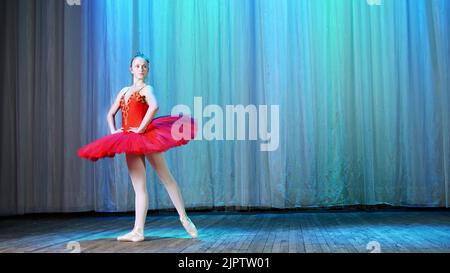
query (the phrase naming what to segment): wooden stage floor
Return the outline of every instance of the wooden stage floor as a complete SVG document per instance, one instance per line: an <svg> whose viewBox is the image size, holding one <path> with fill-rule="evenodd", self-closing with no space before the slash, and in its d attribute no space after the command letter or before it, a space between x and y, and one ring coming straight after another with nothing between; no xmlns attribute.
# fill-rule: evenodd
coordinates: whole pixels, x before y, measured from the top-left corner
<svg viewBox="0 0 450 273"><path fill-rule="evenodd" d="M450 253L450 210L426 211L336 211L252 212L193 212L189 214L199 231L199 236L196 240L190 238L174 213L150 213L147 218L145 241L137 243L117 242L116 237L127 232L132 228L134 221L134 214L107 214L91 213L26 215L0 218L0 252L68 252L79 251L83 253L101 252L190 253L306 253L323 252L366 253L374 251L385 252L443 252Z"/></svg>

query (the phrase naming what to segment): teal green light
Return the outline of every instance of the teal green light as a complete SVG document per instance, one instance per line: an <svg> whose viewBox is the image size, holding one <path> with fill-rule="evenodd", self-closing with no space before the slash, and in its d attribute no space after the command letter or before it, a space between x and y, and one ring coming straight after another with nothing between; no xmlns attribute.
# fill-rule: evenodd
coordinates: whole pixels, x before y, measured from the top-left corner
<svg viewBox="0 0 450 273"><path fill-rule="evenodd" d="M89 36L93 59L101 61L94 64L96 89L109 91L112 98L120 88L129 83L128 62L135 51L139 50L149 55L151 61L148 81L156 91L161 114L168 114L174 105L183 104L193 107L194 96L202 96L204 104L280 105L280 148L276 152L264 154L258 151L254 142L209 141L195 142L188 146L189 153L174 151L174 158L197 158L195 165L180 167L185 183L206 190L191 197L203 205L250 205L276 207L303 207L357 204L440 205L448 206L450 198L449 182L450 172L450 99L449 20L450 0L381 0L381 6L369 5L366 0L274 0L246 1L192 0L122 1L86 1L84 8L92 20ZM167 207L172 204L165 196L155 207ZM107 102L99 108L102 119L107 107ZM205 173L197 174L195 166L204 166ZM251 174L245 170L259 170ZM160 190L156 185L152 194Z"/></svg>

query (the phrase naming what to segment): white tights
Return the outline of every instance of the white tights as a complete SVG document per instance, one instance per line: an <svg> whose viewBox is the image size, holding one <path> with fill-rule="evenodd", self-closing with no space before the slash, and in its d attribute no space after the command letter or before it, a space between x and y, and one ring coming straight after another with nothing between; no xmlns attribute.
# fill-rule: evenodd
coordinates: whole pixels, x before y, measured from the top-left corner
<svg viewBox="0 0 450 273"><path fill-rule="evenodd" d="M134 230L138 230L143 232L148 208L148 195L146 185L146 172L144 155L125 154L130 177L132 182L135 193L135 221ZM146 157L165 187L180 217L185 218L187 217L185 210L184 203L177 183L168 169L163 153L153 153L146 155Z"/></svg>

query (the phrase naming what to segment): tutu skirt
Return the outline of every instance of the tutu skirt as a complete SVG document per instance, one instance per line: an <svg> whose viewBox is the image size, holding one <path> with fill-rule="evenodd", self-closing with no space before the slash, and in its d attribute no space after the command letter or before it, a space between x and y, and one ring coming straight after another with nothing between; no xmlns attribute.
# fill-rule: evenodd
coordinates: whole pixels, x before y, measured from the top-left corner
<svg viewBox="0 0 450 273"><path fill-rule="evenodd" d="M96 161L101 158L109 157L113 157L117 154L124 153L138 154L143 155L158 152L164 152L171 148L187 144L191 140L195 138L197 127L194 119L188 116L162 116L154 119L150 122L145 133L140 134L127 131L109 135L96 140L83 147L79 148L77 153L79 157L88 159L92 161Z"/></svg>

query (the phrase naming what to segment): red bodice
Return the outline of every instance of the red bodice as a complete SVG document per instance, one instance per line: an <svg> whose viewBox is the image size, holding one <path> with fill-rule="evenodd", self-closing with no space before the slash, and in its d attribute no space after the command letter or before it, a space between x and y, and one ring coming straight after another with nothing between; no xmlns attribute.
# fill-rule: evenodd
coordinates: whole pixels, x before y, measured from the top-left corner
<svg viewBox="0 0 450 273"><path fill-rule="evenodd" d="M85 158L95 161L101 158L109 157L113 157L117 154L124 153L129 153L142 155L146 155L150 153L163 152L175 147L187 144L189 141L195 138L197 127L194 119L188 115L170 116L163 116L155 118L147 125L146 131L141 134L128 131L130 127L139 127L149 107L144 97L136 90L125 102L125 97L123 94L120 101L120 105L122 112L122 124L123 132L116 133L105 136L90 143L78 149L78 157Z"/></svg>
<svg viewBox="0 0 450 273"><path fill-rule="evenodd" d="M149 107L146 101L144 96L142 96L139 92L135 92L129 97L127 103L125 100L125 93L122 97L120 101L120 107L122 111L122 126L125 132L131 127L139 127Z"/></svg>

